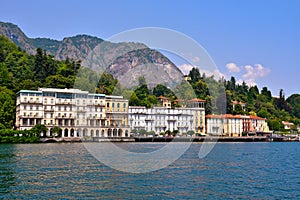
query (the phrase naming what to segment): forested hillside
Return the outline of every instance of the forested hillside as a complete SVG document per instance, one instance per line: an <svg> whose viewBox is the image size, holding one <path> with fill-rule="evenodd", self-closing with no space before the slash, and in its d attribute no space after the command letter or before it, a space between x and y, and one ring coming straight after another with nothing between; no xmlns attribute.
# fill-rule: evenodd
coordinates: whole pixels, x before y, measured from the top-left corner
<svg viewBox="0 0 300 200"><path fill-rule="evenodd" d="M279 130L283 129L281 121L288 121L293 122L298 125L300 124L300 95L295 94L286 99L283 90L280 91L279 98L274 98L267 87L263 87L261 91L255 86L248 87L245 83L238 85L233 77L229 80L215 80L213 76L207 76L201 73L195 68L190 71L189 75L192 79L187 82L183 80L173 91L165 86L160 84L153 88L149 88L144 77L139 77L139 86L132 88L122 88L118 81L110 74L106 72L100 75L87 68L81 67L81 62L77 60L66 59L61 61L55 60L53 56L48 54L43 50L38 48L35 55L30 55L17 46L4 36L0 36L0 129L9 128L13 128L15 117L15 103L16 93L22 89L30 89L35 90L41 87L64 88L72 88L78 84L91 92L122 95L126 98L130 99L130 105L140 105L148 107L158 104L157 96L165 96L170 98L174 107L181 103L176 98L182 98L187 99L197 97L206 100L206 113L213 113L218 112L218 107L226 106L226 112L234 114L251 114L267 118L271 129L275 130ZM232 100L240 101L246 103L246 109L244 112L238 104L233 111ZM193 89L192 93L189 88Z"/></svg>

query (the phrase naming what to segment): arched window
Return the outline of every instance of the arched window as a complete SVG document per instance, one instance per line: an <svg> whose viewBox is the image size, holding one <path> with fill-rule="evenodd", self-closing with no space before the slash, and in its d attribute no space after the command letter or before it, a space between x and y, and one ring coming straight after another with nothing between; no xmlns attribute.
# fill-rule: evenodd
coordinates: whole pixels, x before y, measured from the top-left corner
<svg viewBox="0 0 300 200"><path fill-rule="evenodd" d="M113 136L117 136L117 129L113 129Z"/></svg>
<svg viewBox="0 0 300 200"><path fill-rule="evenodd" d="M73 136L74 138L74 132L75 132L73 128L72 128L70 133L72 138Z"/></svg>
<svg viewBox="0 0 300 200"><path fill-rule="evenodd" d="M64 132L64 137L68 137L68 129L65 129Z"/></svg>
<svg viewBox="0 0 300 200"><path fill-rule="evenodd" d="M121 137L122 135L122 129L119 129L118 132L118 136Z"/></svg>
<svg viewBox="0 0 300 200"><path fill-rule="evenodd" d="M94 137L94 130L91 130L90 133L91 137Z"/></svg>

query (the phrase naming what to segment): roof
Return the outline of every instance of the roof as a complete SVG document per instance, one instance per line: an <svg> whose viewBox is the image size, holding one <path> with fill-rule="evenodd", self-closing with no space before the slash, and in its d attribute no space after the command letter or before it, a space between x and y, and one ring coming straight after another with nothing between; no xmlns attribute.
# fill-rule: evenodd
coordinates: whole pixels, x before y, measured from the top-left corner
<svg viewBox="0 0 300 200"><path fill-rule="evenodd" d="M282 120L282 124L287 125L294 125L294 123L283 121Z"/></svg>
<svg viewBox="0 0 300 200"><path fill-rule="evenodd" d="M237 104L247 104L245 103L240 101L232 100L232 103L236 105Z"/></svg>
<svg viewBox="0 0 300 200"><path fill-rule="evenodd" d="M107 95L103 94L99 94L91 93L92 94L88 94L88 96L94 96L101 97L105 97Z"/></svg>
<svg viewBox="0 0 300 200"><path fill-rule="evenodd" d="M84 91L77 89L72 88L68 89L68 88L63 89L55 88L39 88L38 90L42 92L50 92L65 93L75 93L84 94L88 94L88 91Z"/></svg>
<svg viewBox="0 0 300 200"><path fill-rule="evenodd" d="M240 115L225 114L223 115L216 115L212 114L214 115L206 115L206 118L213 118L218 119L233 118L239 118L240 119L241 118Z"/></svg>
<svg viewBox="0 0 300 200"><path fill-rule="evenodd" d="M257 117L259 116L245 115L235 115L229 114L225 114L223 115L206 115L206 118L222 119L248 119L262 120L266 120L265 118Z"/></svg>
<svg viewBox="0 0 300 200"><path fill-rule="evenodd" d="M190 100L187 101L190 102L204 102L206 101L198 98L194 98Z"/></svg>
<svg viewBox="0 0 300 200"><path fill-rule="evenodd" d="M266 120L266 118L264 118L256 116L250 115L251 120L252 119L261 120Z"/></svg>
<svg viewBox="0 0 300 200"><path fill-rule="evenodd" d="M164 100L169 100L169 98L163 96L159 96L158 98Z"/></svg>
<svg viewBox="0 0 300 200"><path fill-rule="evenodd" d="M21 90L17 93L40 93L41 95L42 91L30 90L29 90Z"/></svg>

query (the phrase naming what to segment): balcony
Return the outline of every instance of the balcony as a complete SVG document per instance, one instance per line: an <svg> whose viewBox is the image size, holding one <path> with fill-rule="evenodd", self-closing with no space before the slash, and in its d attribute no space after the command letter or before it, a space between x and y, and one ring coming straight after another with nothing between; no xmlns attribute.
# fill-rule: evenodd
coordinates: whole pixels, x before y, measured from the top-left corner
<svg viewBox="0 0 300 200"><path fill-rule="evenodd" d="M154 121L154 119L152 118L146 118L145 121Z"/></svg>
<svg viewBox="0 0 300 200"><path fill-rule="evenodd" d="M22 100L21 103L34 104L42 104L42 101L36 100L26 100L28 101Z"/></svg>
<svg viewBox="0 0 300 200"><path fill-rule="evenodd" d="M166 125L155 125L156 128L166 128Z"/></svg>
<svg viewBox="0 0 300 200"><path fill-rule="evenodd" d="M58 101L57 100L56 105L70 105L75 104L73 102L65 101Z"/></svg>
<svg viewBox="0 0 300 200"><path fill-rule="evenodd" d="M81 109L83 108L75 110L77 112L83 112L84 113L88 111L85 109Z"/></svg>
<svg viewBox="0 0 300 200"><path fill-rule="evenodd" d="M105 107L105 104L103 103L93 103L95 104L91 104L90 106L101 107Z"/></svg>
<svg viewBox="0 0 300 200"><path fill-rule="evenodd" d="M54 112L54 108L44 108L44 111L50 112Z"/></svg>
<svg viewBox="0 0 300 200"><path fill-rule="evenodd" d="M40 115L24 115L26 116L23 115L19 117L22 118L44 118Z"/></svg>

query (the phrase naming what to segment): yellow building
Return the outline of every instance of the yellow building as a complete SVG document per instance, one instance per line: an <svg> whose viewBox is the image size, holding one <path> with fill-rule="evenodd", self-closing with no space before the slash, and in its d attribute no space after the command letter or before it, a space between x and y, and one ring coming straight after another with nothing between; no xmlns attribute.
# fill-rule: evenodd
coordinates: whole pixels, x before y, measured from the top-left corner
<svg viewBox="0 0 300 200"><path fill-rule="evenodd" d="M128 123L128 100L122 98L124 97L120 96L106 96L106 108L105 106L106 112L106 126L109 126L108 132L108 136L122 135L125 130L125 132L126 138L129 134L129 130L130 130Z"/></svg>

